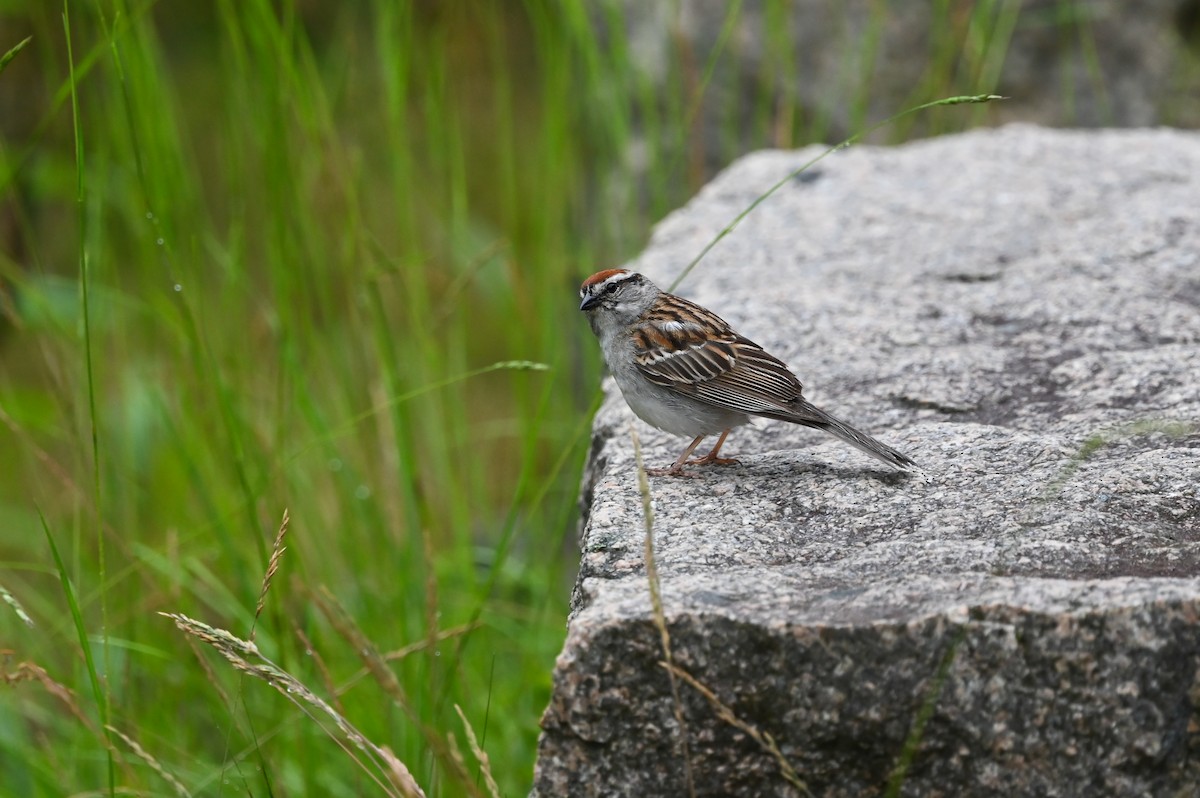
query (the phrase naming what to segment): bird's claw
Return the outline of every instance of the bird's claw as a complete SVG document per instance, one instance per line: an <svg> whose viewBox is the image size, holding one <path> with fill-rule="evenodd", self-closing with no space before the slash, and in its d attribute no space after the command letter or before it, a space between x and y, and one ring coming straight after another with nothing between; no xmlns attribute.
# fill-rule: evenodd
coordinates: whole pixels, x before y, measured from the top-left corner
<svg viewBox="0 0 1200 798"><path fill-rule="evenodd" d="M670 477L693 478L701 478L701 474L684 470L681 466L673 466L666 468L646 468L645 473L649 476L661 477L666 476Z"/></svg>
<svg viewBox="0 0 1200 798"><path fill-rule="evenodd" d="M701 465L717 465L721 466L736 465L740 464L740 460L733 458L714 457L713 455L709 454L699 458L688 461L688 464Z"/></svg>

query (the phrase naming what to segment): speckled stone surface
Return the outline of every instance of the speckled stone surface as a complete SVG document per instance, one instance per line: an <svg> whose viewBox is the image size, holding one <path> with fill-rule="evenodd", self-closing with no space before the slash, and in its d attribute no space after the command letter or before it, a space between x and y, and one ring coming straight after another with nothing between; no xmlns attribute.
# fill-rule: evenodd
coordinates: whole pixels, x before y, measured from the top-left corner
<svg viewBox="0 0 1200 798"><path fill-rule="evenodd" d="M1166 130L1069 132L1017 126L885 148L852 149L827 159L766 201L709 255L679 289L791 364L811 401L918 460L924 473L901 475L819 432L770 421L733 432L722 453L741 458L741 465L706 469L695 479L651 478L655 547L674 658L744 721L769 734L815 796L882 796L899 762L907 761L901 795L1192 796L1200 788L1200 135ZM610 382L585 478L582 561L551 703L544 716L534 795L686 795L682 735L651 616L644 557L644 526L629 432L635 422L650 464L669 464L686 443L634 421ZM762 152L740 160L661 226L635 267L665 286L703 246L764 190L817 152ZM697 795L796 795L773 758L690 686L679 686Z"/></svg>

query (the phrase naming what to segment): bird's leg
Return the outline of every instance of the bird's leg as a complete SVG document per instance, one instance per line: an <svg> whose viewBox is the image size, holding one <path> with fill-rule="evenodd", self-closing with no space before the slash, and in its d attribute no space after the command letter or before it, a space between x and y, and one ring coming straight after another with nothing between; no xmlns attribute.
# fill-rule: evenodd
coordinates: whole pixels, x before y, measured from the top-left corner
<svg viewBox="0 0 1200 798"><path fill-rule="evenodd" d="M717 456L720 449L731 429L726 429L721 434L717 442L710 452L702 457L692 461L692 464L705 464L728 465L738 464L739 460L732 458L721 458Z"/></svg>
<svg viewBox="0 0 1200 798"><path fill-rule="evenodd" d="M647 474L653 476L675 476L698 477L699 475L686 472L683 471L683 466L687 459L706 436L701 434L694 439L675 462L668 468L649 468L645 469Z"/></svg>

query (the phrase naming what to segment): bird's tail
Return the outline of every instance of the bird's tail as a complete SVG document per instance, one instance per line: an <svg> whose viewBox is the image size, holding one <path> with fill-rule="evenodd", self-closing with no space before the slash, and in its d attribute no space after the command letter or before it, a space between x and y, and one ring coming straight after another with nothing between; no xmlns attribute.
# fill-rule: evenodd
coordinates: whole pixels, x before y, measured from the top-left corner
<svg viewBox="0 0 1200 798"><path fill-rule="evenodd" d="M907 469L916 466L915 462L909 457L832 416L808 402L801 397L793 406L796 416L785 419L790 421L826 431L849 444L897 469Z"/></svg>

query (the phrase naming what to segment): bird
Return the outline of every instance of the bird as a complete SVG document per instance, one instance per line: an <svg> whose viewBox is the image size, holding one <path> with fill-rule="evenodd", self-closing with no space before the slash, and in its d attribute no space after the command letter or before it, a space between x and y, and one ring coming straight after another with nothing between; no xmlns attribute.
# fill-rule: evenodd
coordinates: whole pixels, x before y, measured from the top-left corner
<svg viewBox="0 0 1200 798"><path fill-rule="evenodd" d="M734 330L726 321L700 305L660 289L644 275L627 269L605 269L590 276L580 285L580 306L600 344L604 360L630 409L646 423L672 434L692 438L691 442L670 467L646 469L653 476L700 476L684 470L684 465L735 464L738 460L718 456L731 429L746 424L755 416L784 421L823 430L900 471L916 466L911 458L816 407L803 397L801 382L785 363ZM720 435L709 453L694 460L688 460L700 443L711 435Z"/></svg>

